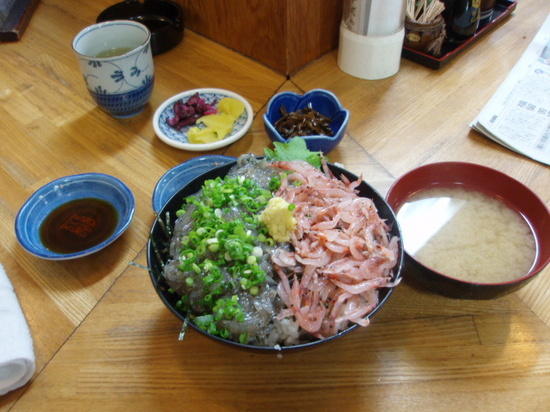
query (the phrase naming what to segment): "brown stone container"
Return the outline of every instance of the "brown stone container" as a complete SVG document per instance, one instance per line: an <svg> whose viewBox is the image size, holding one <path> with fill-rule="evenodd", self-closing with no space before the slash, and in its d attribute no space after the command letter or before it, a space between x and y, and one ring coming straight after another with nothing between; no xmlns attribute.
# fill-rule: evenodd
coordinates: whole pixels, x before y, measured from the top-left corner
<svg viewBox="0 0 550 412"><path fill-rule="evenodd" d="M407 17L405 21L405 34L404 45L405 47L429 54L438 55L441 48L441 45L445 37L445 25L443 17L439 14L433 21L426 23L420 22L410 19Z"/></svg>

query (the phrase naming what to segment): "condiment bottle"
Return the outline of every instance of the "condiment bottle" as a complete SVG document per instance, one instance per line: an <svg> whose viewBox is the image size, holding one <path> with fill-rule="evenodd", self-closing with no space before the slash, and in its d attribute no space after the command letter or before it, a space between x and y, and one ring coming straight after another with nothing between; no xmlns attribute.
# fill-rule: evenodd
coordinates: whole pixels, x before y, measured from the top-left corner
<svg viewBox="0 0 550 412"><path fill-rule="evenodd" d="M480 18L480 12L481 0L445 0L446 11L443 13L447 24L447 28L450 33L452 40L462 41L474 35L479 26Z"/></svg>

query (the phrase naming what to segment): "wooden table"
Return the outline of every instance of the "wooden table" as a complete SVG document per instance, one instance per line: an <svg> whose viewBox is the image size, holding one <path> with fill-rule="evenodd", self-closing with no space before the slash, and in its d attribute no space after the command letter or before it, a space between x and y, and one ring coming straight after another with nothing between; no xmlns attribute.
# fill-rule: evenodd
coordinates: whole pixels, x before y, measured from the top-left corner
<svg viewBox="0 0 550 412"><path fill-rule="evenodd" d="M40 3L21 42L0 44L0 123L2 127L0 165L0 258L14 285L34 337L37 371L29 384L0 398L0 411L82 411L113 410L158 411L369 410L550 411L550 267L520 292L490 301L453 300L430 293L406 277L369 328L362 328L336 341L306 351L286 353L281 357L234 349L189 330L183 342L177 340L181 323L162 304L150 282L148 271L134 264L147 265L145 254L148 231L155 218L150 199L157 180L170 168L199 154L171 148L155 136L151 121L155 109L167 98L188 88L219 87L235 91L248 99L257 115L247 136L227 148L213 152L234 155L249 152L260 154L269 143L260 118L270 97L280 90L306 91L323 87L336 93L352 114L348 134L329 159L342 163L384 193L395 178L417 166L438 161L470 161L501 170L532 188L546 203L550 202L550 168L507 150L471 130L468 126L515 64L550 11L548 0L523 0L511 18L442 70L435 71L403 59L399 74L381 81L358 80L339 71L334 50L288 79L258 63L189 31L177 49L155 57L157 83L147 111L129 120L115 120L95 107L85 88L70 46L72 37L111 3L106 0L87 2L45 0ZM16 243L14 219L23 202L42 185L61 176L90 171L113 174L129 184L137 200L136 216L127 232L109 248L78 261L48 262L31 256Z"/></svg>

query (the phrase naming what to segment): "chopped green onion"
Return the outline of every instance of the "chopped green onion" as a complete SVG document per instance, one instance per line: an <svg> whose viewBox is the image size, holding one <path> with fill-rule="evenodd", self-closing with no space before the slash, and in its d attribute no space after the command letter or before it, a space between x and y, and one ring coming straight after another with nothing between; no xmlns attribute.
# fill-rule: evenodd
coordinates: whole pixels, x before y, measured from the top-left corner
<svg viewBox="0 0 550 412"><path fill-rule="evenodd" d="M248 342L248 334L230 337L231 332L220 322L226 320L244 321L246 316L239 302L238 295L257 296L266 280L266 272L258 265L265 252L260 245L275 245L274 239L270 238L266 227L259 220L259 212L266 207L272 196L272 187L280 187L281 181L278 177L269 182L270 190L261 187L255 181L243 176L210 179L204 182L201 192L185 199L185 203L179 212L181 217L188 212L193 222L182 238L179 262L177 267L183 274L185 286L193 291L176 303L181 310L200 307L203 314L192 319L198 327L208 332L224 338L240 339L244 343Z"/></svg>

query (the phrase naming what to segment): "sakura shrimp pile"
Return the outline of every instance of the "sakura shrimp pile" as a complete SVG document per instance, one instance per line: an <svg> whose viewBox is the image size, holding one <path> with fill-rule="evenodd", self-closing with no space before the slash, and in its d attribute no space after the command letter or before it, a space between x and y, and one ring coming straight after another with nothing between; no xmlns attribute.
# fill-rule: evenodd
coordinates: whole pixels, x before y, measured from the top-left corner
<svg viewBox="0 0 550 412"><path fill-rule="evenodd" d="M398 238L389 236L390 227L379 216L372 200L356 194L355 189L361 182L335 179L325 163L324 172L304 162L274 162L274 167L289 171L276 195L295 205L294 215L297 221L297 227L291 239L294 251L280 249L275 251L272 256L274 267L280 278L278 293L286 306L277 318L294 317L302 328L315 337L322 339L333 335L349 327L352 322L366 327L369 323L367 316L378 304L378 288L394 286L392 270L398 260Z"/></svg>

